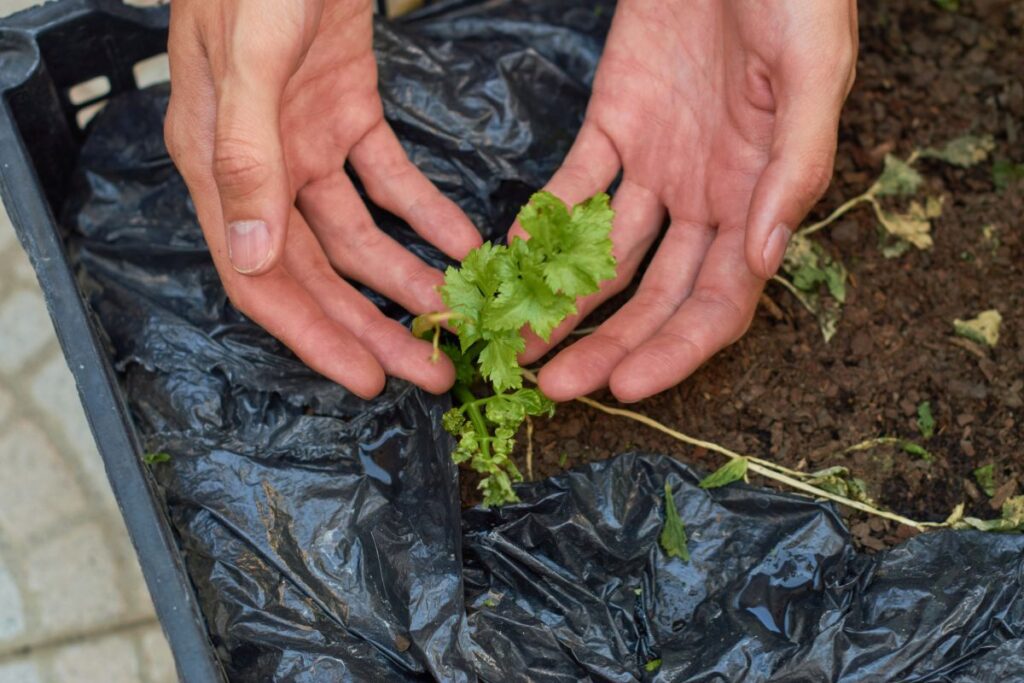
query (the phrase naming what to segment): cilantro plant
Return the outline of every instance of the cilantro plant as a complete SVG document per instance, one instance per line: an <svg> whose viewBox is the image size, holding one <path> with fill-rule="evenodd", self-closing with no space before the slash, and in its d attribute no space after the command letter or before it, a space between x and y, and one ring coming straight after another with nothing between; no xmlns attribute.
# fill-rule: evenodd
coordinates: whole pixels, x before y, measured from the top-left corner
<svg viewBox="0 0 1024 683"><path fill-rule="evenodd" d="M526 348L520 331L527 325L546 342L555 328L576 310L575 299L597 292L601 282L615 277L615 264L610 236L613 215L608 196L602 192L570 209L550 192L537 192L521 210L517 219L531 239L514 238L508 245L486 243L469 253L458 268L448 267L440 292L449 312L422 315L413 322L414 335L433 334L435 353L444 352L452 359L458 376L453 391L456 404L443 418L444 428L459 440L452 458L458 463L466 462L482 476L483 506L498 505L518 500L511 485L524 478L510 458L517 429L528 416L553 415L555 405L536 388L523 388L522 370L516 357ZM446 323L457 337L457 343L441 342L441 325ZM489 384L489 392L478 394L478 385Z"/></svg>

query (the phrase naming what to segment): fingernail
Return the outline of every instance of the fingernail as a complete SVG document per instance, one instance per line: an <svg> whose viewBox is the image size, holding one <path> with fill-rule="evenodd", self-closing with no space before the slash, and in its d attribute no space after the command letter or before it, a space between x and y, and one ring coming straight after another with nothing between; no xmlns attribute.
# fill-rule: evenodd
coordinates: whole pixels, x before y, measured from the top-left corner
<svg viewBox="0 0 1024 683"><path fill-rule="evenodd" d="M269 231L265 222L261 220L245 220L231 222L228 226L228 247L229 257L234 268L242 273L249 273L256 270L266 263L271 254L272 244Z"/></svg>
<svg viewBox="0 0 1024 683"><path fill-rule="evenodd" d="M786 225L780 224L774 228L765 245L762 256L765 268L769 276L774 275L780 266L784 255L787 244L792 234Z"/></svg>

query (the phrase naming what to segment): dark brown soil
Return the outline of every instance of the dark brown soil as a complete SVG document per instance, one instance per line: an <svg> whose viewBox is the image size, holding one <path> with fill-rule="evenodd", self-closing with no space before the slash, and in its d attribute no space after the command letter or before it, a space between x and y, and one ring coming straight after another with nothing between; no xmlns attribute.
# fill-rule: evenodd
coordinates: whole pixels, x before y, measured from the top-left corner
<svg viewBox="0 0 1024 683"><path fill-rule="evenodd" d="M859 208L821 234L823 243L846 263L851 275L847 303L835 337L825 345L813 318L782 288L771 284L747 335L678 387L631 407L684 432L737 450L809 471L842 464L867 483L870 495L883 506L920 520L943 520L960 501L973 516L998 517L998 506L974 482L972 470L993 462L998 499L1024 491L1024 235L1024 181L999 192L994 187L991 160L967 170L929 161L917 166L927 178L928 194L946 194L945 212L934 224L935 248L886 260L879 250L879 234L871 211ZM963 2L959 12L946 12L923 0L861 2L861 47L857 83L844 110L834 183L810 218L821 218L845 199L864 191L878 174L886 151L905 156L915 147L936 146L966 133L995 135L994 158L1024 161L1024 2ZM573 403L559 407L556 419L535 421L533 476L546 477L576 465L634 449L670 454L700 469L711 470L723 463L721 457L685 446L644 426ZM1004 317L999 345L991 350L953 336L952 321L995 307ZM871 550L905 539L912 530L855 514L849 519L855 540ZM882 435L915 439L936 456L930 463L891 447L842 456L845 446ZM924 441L916 425L917 405L930 400L936 420L936 435ZM474 477L465 475L464 501L476 502ZM994 225L996 241L986 240L981 230ZM598 394L597 399L614 404L609 394Z"/></svg>

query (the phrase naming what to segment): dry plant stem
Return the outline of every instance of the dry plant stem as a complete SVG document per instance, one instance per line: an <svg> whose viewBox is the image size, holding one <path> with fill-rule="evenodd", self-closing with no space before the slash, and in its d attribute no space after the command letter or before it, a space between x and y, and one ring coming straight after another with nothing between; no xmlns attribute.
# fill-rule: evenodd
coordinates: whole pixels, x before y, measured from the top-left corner
<svg viewBox="0 0 1024 683"><path fill-rule="evenodd" d="M865 192L850 199L843 203L824 219L799 230L798 234L806 236L814 233L824 228L861 203L870 203L880 221L884 222L882 218L882 210L876 198L878 190L878 182L876 181ZM914 150L903 162L909 166L913 165L920 156L920 150Z"/></svg>
<svg viewBox="0 0 1024 683"><path fill-rule="evenodd" d="M611 407L587 397L577 397L576 401L607 414L623 417L639 422L682 442L718 453L731 459L746 458L748 462L748 470L815 497L828 499L845 506L887 519L916 529L921 531L928 527L943 527L944 523L931 523L921 522L850 499L821 489L788 475L806 477L806 474L785 468L771 462L748 456L743 456L717 444L692 437L666 426L650 417L634 411ZM536 383L536 374L524 369L523 376L530 381Z"/></svg>
<svg viewBox="0 0 1024 683"><path fill-rule="evenodd" d="M812 234L826 227L838 219L857 205L864 202L873 201L873 194L874 186L862 194L849 199L838 207L824 219L799 230L798 233L805 236Z"/></svg>
<svg viewBox="0 0 1024 683"><path fill-rule="evenodd" d="M817 315L814 308L804 294L792 283L779 275L775 275L771 277L773 281L781 285L791 293L805 309L813 315Z"/></svg>
<svg viewBox="0 0 1024 683"><path fill-rule="evenodd" d="M795 489L816 497L829 499L842 505L897 522L922 531L928 525L833 493L824 490L780 472L773 463L770 467L765 461L748 456L748 470L770 479L783 483ZM715 444L690 437L666 426L648 417L630 410L614 408L585 397L580 397L575 400L608 414L625 417L642 423L683 442L712 450L733 459L744 457Z"/></svg>
<svg viewBox="0 0 1024 683"><path fill-rule="evenodd" d="M866 440L848 447L842 453L852 453L871 449L883 445L898 445L904 443L906 440L895 437L879 437Z"/></svg>

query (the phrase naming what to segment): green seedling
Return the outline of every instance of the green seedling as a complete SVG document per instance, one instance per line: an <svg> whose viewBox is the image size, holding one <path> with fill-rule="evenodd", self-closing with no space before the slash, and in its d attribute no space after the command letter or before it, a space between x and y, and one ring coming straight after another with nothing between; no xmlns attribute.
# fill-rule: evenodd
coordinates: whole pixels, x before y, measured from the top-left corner
<svg viewBox="0 0 1024 683"><path fill-rule="evenodd" d="M453 391L457 404L443 416L443 427L459 441L452 458L484 475L480 483L484 506L499 505L519 500L511 485L524 479L511 458L516 431L528 416L553 416L555 405L536 388L523 388L523 371L516 357L526 348L521 332L525 326L547 342L555 328L576 311L575 299L597 292L601 283L616 276L610 234L613 216L608 194L600 193L570 209L549 192L537 192L521 210L517 219L531 239L514 238L508 246L486 243L470 252L459 267L448 267L440 293L449 312L423 315L413 321L414 334L433 338L434 353L445 352L455 365L457 378ZM441 324L449 325L457 337L457 343L441 343ZM478 384L487 383L490 389L481 395L475 393Z"/></svg>
<svg viewBox="0 0 1024 683"><path fill-rule="evenodd" d="M995 495L996 487L994 479L994 464L991 463L974 469L972 473L979 486L986 495L991 498Z"/></svg>
<svg viewBox="0 0 1024 683"><path fill-rule="evenodd" d="M662 664L662 660L660 658L656 658L649 661L645 663L644 668L647 673L652 673L658 670Z"/></svg>
<svg viewBox="0 0 1024 683"><path fill-rule="evenodd" d="M171 456L165 452L158 452L154 453L150 453L144 454L142 458L145 463L151 465L168 462L171 460Z"/></svg>
<svg viewBox="0 0 1024 683"><path fill-rule="evenodd" d="M935 421L932 412L930 401L924 401L917 406L917 425L921 434L924 439L930 439L935 434Z"/></svg>

